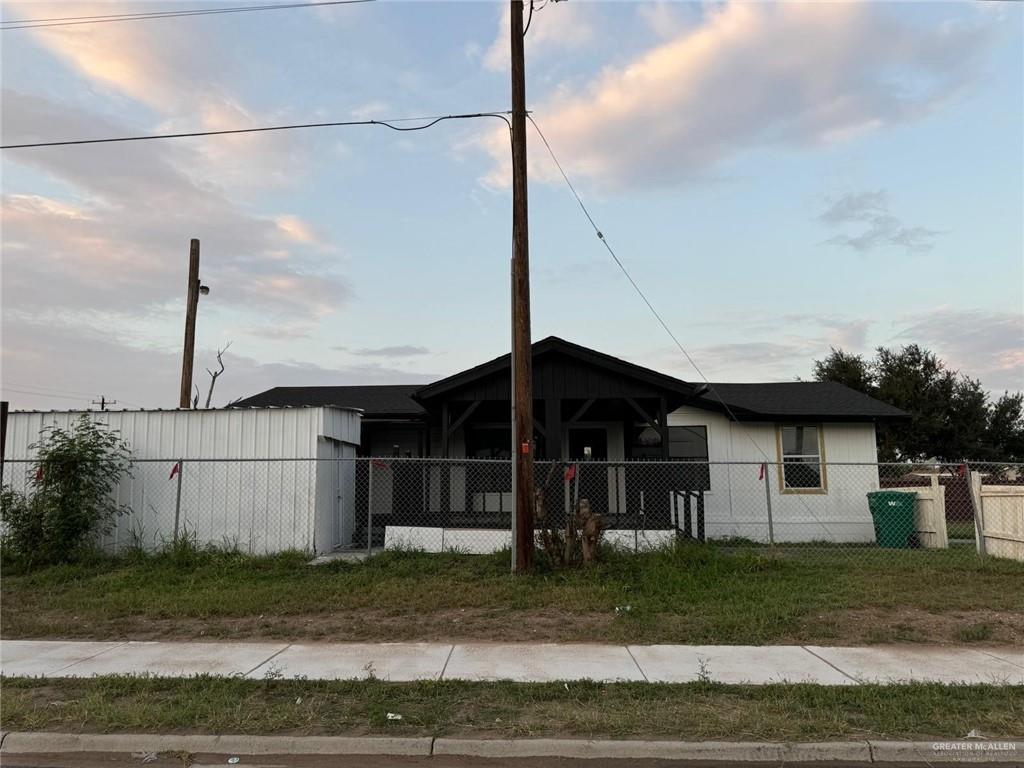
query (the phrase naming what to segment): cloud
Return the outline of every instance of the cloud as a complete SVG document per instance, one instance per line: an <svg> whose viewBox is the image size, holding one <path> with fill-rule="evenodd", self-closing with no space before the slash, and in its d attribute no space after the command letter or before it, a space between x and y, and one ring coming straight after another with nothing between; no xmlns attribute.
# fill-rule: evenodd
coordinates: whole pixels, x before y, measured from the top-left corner
<svg viewBox="0 0 1024 768"><path fill-rule="evenodd" d="M309 222L292 215L264 216L251 212L229 199L225 190L193 174L194 152L188 145L155 142L96 146L85 152L76 147L25 150L5 158L64 183L73 191L59 194L6 194L3 199L3 314L50 314L58 323L96 322L101 326L118 325L159 314L166 303L181 299L189 237L201 238L203 280L213 287L215 307L286 321L312 322L340 308L352 291L330 264L331 247L317 236ZM130 133L130 128L74 107L7 90L3 94L2 132L9 141L20 142L43 134L56 124L73 135L91 136Z"/></svg>
<svg viewBox="0 0 1024 768"><path fill-rule="evenodd" d="M388 107L387 103L379 100L375 100L357 106L350 111L354 120L361 120L378 119L384 117Z"/></svg>
<svg viewBox="0 0 1024 768"><path fill-rule="evenodd" d="M933 350L950 366L973 378L979 378L987 388L997 391L1003 390L1024 391L1024 313L954 308L946 305L927 312L908 315L894 322L899 328L893 338L901 343L918 343Z"/></svg>
<svg viewBox="0 0 1024 768"><path fill-rule="evenodd" d="M989 16L981 14L970 24L950 20L901 22L878 3L731 3L706 5L704 19L622 65L609 66L584 87L566 83L534 107L536 119L571 174L587 177L606 187L677 183L699 178L748 149L766 146L813 147L838 142L881 127L919 120L959 95L973 81L997 26ZM484 183L507 186L508 153L496 130L486 143L496 162ZM557 180L556 171L537 154L533 170L540 179Z"/></svg>
<svg viewBox="0 0 1024 768"><path fill-rule="evenodd" d="M219 37L216 27L208 24L164 24L153 22L43 27L26 33L89 82L90 90L104 91L123 101L124 97L145 106L161 120L156 128L166 133L199 130L223 130L286 121L283 114L260 114L232 94L231 78L238 74L238 66ZM226 136L194 142L195 173L215 171L221 180L251 186L292 184L312 164L305 145L287 132ZM47 4L48 12L56 16L109 13L109 3L75 2ZM51 139L57 125L63 135L67 128L59 122L45 127L42 136Z"/></svg>
<svg viewBox="0 0 1024 768"><path fill-rule="evenodd" d="M581 48L593 40L595 33L593 22L593 6L586 7L565 3L555 7L552 3L548 9L534 13L536 24L531 23L525 41L526 55L531 61L557 51L566 51ZM484 66L489 70L501 72L509 71L511 54L510 43L510 7L506 5L500 21L498 34L483 56ZM528 16L524 15L524 26ZM471 55L472 48L466 52Z"/></svg>
<svg viewBox="0 0 1024 768"><path fill-rule="evenodd" d="M337 346L332 348L336 350L343 351L356 356L375 357L394 358L418 356L429 354L430 350L426 347L410 345L397 345L372 348L357 348L355 349L343 346Z"/></svg>
<svg viewBox="0 0 1024 768"><path fill-rule="evenodd" d="M93 332L87 329L55 328L31 322L9 321L5 318L3 329L3 383L12 388L3 392L13 409L65 409L86 407L91 398L102 394L119 401L119 407L177 408L181 366L180 352L142 348L129 344L115 334ZM237 342L224 356L226 371L217 381L213 402L214 406L223 406L232 401L277 386L305 386L355 384L416 383L434 380L434 376L412 373L374 364L332 367L306 361L262 362L243 354ZM197 352L195 381L204 400L209 383L204 367L214 367L216 350L199 348ZM28 394L15 384L46 382L45 393ZM45 388L29 385L26 389L41 390Z"/></svg>
<svg viewBox="0 0 1024 768"><path fill-rule="evenodd" d="M686 342L687 348L704 373L713 381L790 381L808 376L814 360L823 358L832 346L856 353L868 352L867 340L873 325L872 321L837 314L819 313L792 313L767 317L762 313L742 311L723 314L689 325L695 334L702 327L715 334L722 333L742 341L725 341L716 343ZM700 381L699 376L675 348L667 348L657 353L655 367L690 381Z"/></svg>
<svg viewBox="0 0 1024 768"><path fill-rule="evenodd" d="M848 225L857 225L861 230L855 234L841 233L826 240L827 244L851 248L859 252L864 253L880 247L893 246L914 254L924 254L933 250L938 231L919 226L908 226L890 212L887 194L882 190L855 193L850 193L828 200L829 206L819 218L822 223L834 228L839 228Z"/></svg>

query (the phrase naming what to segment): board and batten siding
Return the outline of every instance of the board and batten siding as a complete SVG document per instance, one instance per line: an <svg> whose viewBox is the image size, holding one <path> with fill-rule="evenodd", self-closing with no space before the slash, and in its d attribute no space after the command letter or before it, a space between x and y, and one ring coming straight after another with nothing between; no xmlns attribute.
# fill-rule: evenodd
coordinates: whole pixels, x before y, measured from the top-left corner
<svg viewBox="0 0 1024 768"><path fill-rule="evenodd" d="M347 469L325 459L354 458L359 441L360 413L353 409L314 407L152 411L83 411L13 412L8 418L6 482L24 491L35 451L31 447L45 425L68 429L83 413L121 436L137 461L115 491L117 503L129 507L132 513L119 517L113 530L99 542L111 552L136 544L152 550L174 537L178 481L170 476L176 462L182 460L179 528L202 545L236 546L246 552L261 553L293 549L327 552L354 532L354 483L344 484Z"/></svg>
<svg viewBox="0 0 1024 768"><path fill-rule="evenodd" d="M803 542L821 540L855 542L872 542L875 536L865 494L879 488L875 429L873 423L850 423L826 422L822 423L828 487L826 493L781 493L776 463L779 459L775 423L759 422L733 422L722 414L691 407L682 407L668 414L668 426L703 426L707 428L711 488L705 495L706 535L710 538L742 537L757 541L768 541L768 519L764 480L760 478L760 464L768 459L767 477L771 500L775 541Z"/></svg>

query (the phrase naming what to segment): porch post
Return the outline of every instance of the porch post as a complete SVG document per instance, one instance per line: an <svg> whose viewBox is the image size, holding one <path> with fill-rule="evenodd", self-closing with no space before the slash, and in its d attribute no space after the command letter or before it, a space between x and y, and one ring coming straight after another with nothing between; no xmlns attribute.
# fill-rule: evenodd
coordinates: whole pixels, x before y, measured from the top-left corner
<svg viewBox="0 0 1024 768"><path fill-rule="evenodd" d="M554 461L560 461L562 457L562 437L561 398L545 398L545 431L546 459Z"/></svg>
<svg viewBox="0 0 1024 768"><path fill-rule="evenodd" d="M447 461L450 452L449 431L450 414L447 401L442 403L441 416L441 460L439 468L440 514L442 526L450 525L451 521L450 499L451 487L451 464Z"/></svg>
<svg viewBox="0 0 1024 768"><path fill-rule="evenodd" d="M663 395L659 400L658 425L659 432L661 439L661 452L663 460L669 460L669 437L667 421L667 404L666 399Z"/></svg>

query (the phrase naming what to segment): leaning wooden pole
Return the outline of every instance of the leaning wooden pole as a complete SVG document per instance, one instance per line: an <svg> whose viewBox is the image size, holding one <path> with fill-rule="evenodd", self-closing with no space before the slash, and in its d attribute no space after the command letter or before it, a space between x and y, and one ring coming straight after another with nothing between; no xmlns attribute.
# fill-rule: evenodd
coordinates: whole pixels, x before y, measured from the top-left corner
<svg viewBox="0 0 1024 768"><path fill-rule="evenodd" d="M513 453L515 493L515 569L517 573L527 572L532 568L534 547L534 461L533 416L528 227L526 112L523 22L523 0L511 0L511 91L512 103L511 124L513 203L512 324L512 341Z"/></svg>
<svg viewBox="0 0 1024 768"><path fill-rule="evenodd" d="M179 407L185 409L190 408L191 402L194 358L196 321L200 283L199 272L200 242L197 238L190 241L189 268L187 291L187 299L182 368L180 396Z"/></svg>

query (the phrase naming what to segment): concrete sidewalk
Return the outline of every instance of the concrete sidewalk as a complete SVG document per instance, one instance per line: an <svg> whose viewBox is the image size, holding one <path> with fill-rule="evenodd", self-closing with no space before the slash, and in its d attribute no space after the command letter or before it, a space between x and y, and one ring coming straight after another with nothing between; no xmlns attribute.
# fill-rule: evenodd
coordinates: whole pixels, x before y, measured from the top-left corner
<svg viewBox="0 0 1024 768"><path fill-rule="evenodd" d="M697 646L675 645L631 646L586 644L412 643L295 644L258 642L104 642L0 640L0 672L6 676L81 677L112 674L143 674L174 677L207 674L253 678L362 679L370 676L389 681L444 680L540 682L584 680L682 683L700 680L737 684L801 682L829 685L924 682L1024 685L1024 649L917 646L825 647L811 646Z"/></svg>

